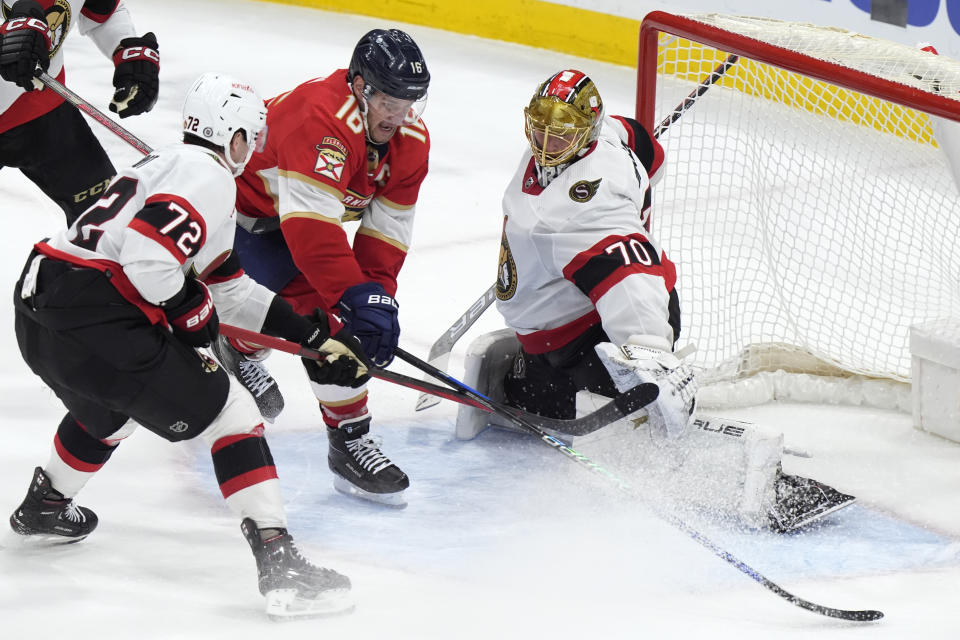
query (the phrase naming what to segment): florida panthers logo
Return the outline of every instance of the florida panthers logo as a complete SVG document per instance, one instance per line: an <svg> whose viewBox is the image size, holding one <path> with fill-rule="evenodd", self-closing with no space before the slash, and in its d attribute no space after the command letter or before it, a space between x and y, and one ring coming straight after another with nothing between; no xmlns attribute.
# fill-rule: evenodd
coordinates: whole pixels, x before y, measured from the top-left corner
<svg viewBox="0 0 960 640"><path fill-rule="evenodd" d="M314 171L322 176L340 183L345 165L346 158L346 154L339 149L331 146L327 146L317 145L318 155Z"/></svg>
<svg viewBox="0 0 960 640"><path fill-rule="evenodd" d="M501 238L501 242L496 289L497 299L504 301L509 300L515 295L517 288L517 271L515 261L512 255L507 239L505 227L507 220L505 216L504 221L504 229Z"/></svg>

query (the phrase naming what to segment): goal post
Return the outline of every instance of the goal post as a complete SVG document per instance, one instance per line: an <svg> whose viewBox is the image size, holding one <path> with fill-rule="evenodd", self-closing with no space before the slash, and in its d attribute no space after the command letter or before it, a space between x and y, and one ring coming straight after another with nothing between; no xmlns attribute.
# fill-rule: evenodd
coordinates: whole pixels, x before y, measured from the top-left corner
<svg viewBox="0 0 960 640"><path fill-rule="evenodd" d="M653 11L642 22L639 41L636 117L651 131L671 113L678 101L734 53L739 60L659 138L665 150L664 175L654 190L652 228L677 266L683 323L680 344L691 342L698 346L693 358L705 383L729 382L777 370L842 378L910 382L910 325L945 317L960 317L960 192L943 146L945 136L960 137L960 62L911 47L835 28L761 18L707 14L683 16Z"/></svg>

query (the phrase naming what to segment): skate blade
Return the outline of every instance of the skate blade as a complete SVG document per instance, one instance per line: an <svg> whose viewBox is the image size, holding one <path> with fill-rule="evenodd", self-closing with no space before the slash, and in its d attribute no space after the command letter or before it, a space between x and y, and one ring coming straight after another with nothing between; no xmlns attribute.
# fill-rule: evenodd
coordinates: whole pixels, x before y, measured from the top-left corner
<svg viewBox="0 0 960 640"><path fill-rule="evenodd" d="M72 544L84 540L87 536L70 537L53 534L21 534L15 531L11 530L5 533L0 539L0 548L17 548L21 549L54 547Z"/></svg>
<svg viewBox="0 0 960 640"><path fill-rule="evenodd" d="M355 497L387 506L398 509L407 507L407 503L404 497L404 491L386 494L380 494L368 492L356 486L338 474L334 473L334 488L339 492L348 496Z"/></svg>
<svg viewBox="0 0 960 640"><path fill-rule="evenodd" d="M314 599L302 598L298 596L296 589L278 589L267 592L266 597L266 613L269 618L276 621L286 621L298 619L335 616L348 614L354 610L355 606L348 589L337 589L326 591Z"/></svg>
<svg viewBox="0 0 960 640"><path fill-rule="evenodd" d="M850 499L844 502L836 504L822 511L814 513L798 521L785 530L784 532L792 532L805 527L810 524L816 522L833 513L841 509L851 505L856 501L856 497L850 496Z"/></svg>

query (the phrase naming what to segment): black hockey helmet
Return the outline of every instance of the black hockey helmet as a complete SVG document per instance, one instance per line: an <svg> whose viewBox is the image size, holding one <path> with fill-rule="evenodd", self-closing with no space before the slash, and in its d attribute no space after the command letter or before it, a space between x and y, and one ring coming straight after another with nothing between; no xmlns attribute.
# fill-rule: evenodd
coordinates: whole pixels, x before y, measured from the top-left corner
<svg viewBox="0 0 960 640"><path fill-rule="evenodd" d="M348 70L347 79L351 84L357 75L363 77L365 83L392 97L404 100L419 101L425 97L430 82L430 75L420 49L410 35L400 29L374 29L363 36L355 47Z"/></svg>

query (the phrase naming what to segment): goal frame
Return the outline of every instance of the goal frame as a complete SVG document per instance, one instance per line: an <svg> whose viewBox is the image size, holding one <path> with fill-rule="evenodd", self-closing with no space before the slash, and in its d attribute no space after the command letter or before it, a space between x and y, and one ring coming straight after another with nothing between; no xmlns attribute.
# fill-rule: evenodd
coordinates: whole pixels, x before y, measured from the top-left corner
<svg viewBox="0 0 960 640"><path fill-rule="evenodd" d="M638 47L638 66L635 117L649 132L654 130L657 66L659 33L665 33L707 45L724 52L753 59L767 64L934 115L960 122L960 102L945 96L931 94L916 88L872 75L715 27L683 16L660 11L654 11L647 14L641 22Z"/></svg>

